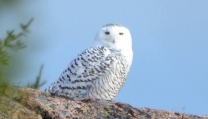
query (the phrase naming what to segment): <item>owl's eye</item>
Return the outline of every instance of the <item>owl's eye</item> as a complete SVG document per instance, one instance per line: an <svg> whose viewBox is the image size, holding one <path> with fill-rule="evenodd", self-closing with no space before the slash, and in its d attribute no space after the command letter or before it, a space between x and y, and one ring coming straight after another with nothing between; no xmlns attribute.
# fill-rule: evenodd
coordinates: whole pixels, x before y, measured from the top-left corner
<svg viewBox="0 0 208 119"><path fill-rule="evenodd" d="M119 35L123 35L122 31L120 34L119 32Z"/></svg>
<svg viewBox="0 0 208 119"><path fill-rule="evenodd" d="M105 32L106 35L109 35L111 33L109 32Z"/></svg>

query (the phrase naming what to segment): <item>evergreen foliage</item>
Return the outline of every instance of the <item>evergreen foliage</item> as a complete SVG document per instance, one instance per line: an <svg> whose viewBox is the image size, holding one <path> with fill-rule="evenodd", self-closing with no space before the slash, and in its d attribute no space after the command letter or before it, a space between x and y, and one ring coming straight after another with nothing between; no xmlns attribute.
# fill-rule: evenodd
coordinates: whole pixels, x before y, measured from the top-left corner
<svg viewBox="0 0 208 119"><path fill-rule="evenodd" d="M46 83L46 81L42 82L41 81L42 72L43 68L43 65L41 65L38 76L37 77L35 83L32 84L28 83L27 87L31 88L38 89Z"/></svg>
<svg viewBox="0 0 208 119"><path fill-rule="evenodd" d="M22 39L23 36L27 36L29 32L29 29L28 29L31 24L33 20L34 19L30 19L28 23L24 24L20 24L21 30L19 33L15 33L14 30L10 31L7 31L7 35L6 38L2 39L0 39L0 85L3 85L0 88L4 85L5 86L10 85L9 82L11 80L4 79L2 75L3 70L4 70L3 66L7 66L9 65L9 61L12 55L12 53L17 53L17 51L18 51L25 48L27 46L24 43L24 41ZM41 77L43 68L43 64L40 69L39 73L36 79L35 83L32 84L28 83L27 87L32 88L38 89L46 83L46 81L42 82L41 81Z"/></svg>
<svg viewBox="0 0 208 119"><path fill-rule="evenodd" d="M32 22L33 20L32 18L26 25L20 24L21 28L21 32L16 34L15 35L14 30L10 31L7 31L7 37L2 40L1 38L0 41L0 64L3 65L7 65L9 64L10 54L11 51L17 51L22 49L26 47L26 46L21 39L22 36L26 36L29 32L28 28Z"/></svg>

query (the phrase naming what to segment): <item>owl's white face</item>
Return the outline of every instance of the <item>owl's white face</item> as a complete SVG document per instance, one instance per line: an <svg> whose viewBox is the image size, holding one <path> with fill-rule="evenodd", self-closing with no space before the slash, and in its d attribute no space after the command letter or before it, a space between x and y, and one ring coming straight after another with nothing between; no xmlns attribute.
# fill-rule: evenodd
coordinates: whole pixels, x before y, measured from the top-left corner
<svg viewBox="0 0 208 119"><path fill-rule="evenodd" d="M105 26L101 28L99 32L98 32L96 37L95 40L95 45L98 46L107 46L111 48L115 48L116 49L121 50L126 47L127 47L131 48L132 44L131 36L129 30L127 28L123 27L123 26L110 24L110 25Z"/></svg>
<svg viewBox="0 0 208 119"><path fill-rule="evenodd" d="M116 49L121 51L122 54L131 60L132 60L133 55L132 48L132 42L131 35L128 29L120 25L114 24L108 24L100 29L100 30L97 34L95 40L94 46L108 46L108 47Z"/></svg>

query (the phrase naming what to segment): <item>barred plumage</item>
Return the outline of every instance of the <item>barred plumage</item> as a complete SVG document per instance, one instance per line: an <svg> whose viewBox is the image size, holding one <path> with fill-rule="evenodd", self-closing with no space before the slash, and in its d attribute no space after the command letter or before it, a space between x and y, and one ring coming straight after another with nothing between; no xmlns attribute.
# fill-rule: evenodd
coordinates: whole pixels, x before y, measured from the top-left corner
<svg viewBox="0 0 208 119"><path fill-rule="evenodd" d="M95 44L80 54L73 60L71 62L67 69L62 73L57 82L55 82L45 90L46 93L55 94L53 95L64 96L76 100L80 100L84 99L93 98L98 99L113 100L119 91L122 87L125 81L131 65L133 54L131 46L131 37L129 31L125 27L115 24L117 25L107 25L102 28L98 33L95 40ZM122 32L122 36L116 36ZM105 32L109 32L109 34L105 34Z"/></svg>

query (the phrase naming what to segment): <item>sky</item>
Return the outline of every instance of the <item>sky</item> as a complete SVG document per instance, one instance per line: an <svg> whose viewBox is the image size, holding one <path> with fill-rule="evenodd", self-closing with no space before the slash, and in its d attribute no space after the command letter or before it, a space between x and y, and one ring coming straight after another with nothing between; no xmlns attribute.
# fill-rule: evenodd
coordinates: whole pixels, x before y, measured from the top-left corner
<svg viewBox="0 0 208 119"><path fill-rule="evenodd" d="M15 32L20 31L19 24L28 22L30 18L35 18L30 28L30 34L24 39L27 44L27 48L18 52L18 56L25 59L24 64L20 64L11 63L11 67L15 67L10 71L17 75L16 80L22 84L30 82L34 82L41 64L44 64L42 79L48 82L40 89L42 91L55 81L73 59L81 52L92 45L96 34L101 27L109 23L115 23L122 24L130 30L132 37L134 57L131 69L124 86L117 96L115 100L120 102L127 103L137 108L143 107L162 110L174 111L189 114L204 115L208 115L208 6L208 0L176 0L172 1L162 0L139 0L123 1L119 0L91 1L84 1L80 0L72 1L44 0L46 1L36 0L37 1L0 2L0 38L6 37L5 31L15 29ZM22 71L18 71L20 65L25 69Z"/></svg>

